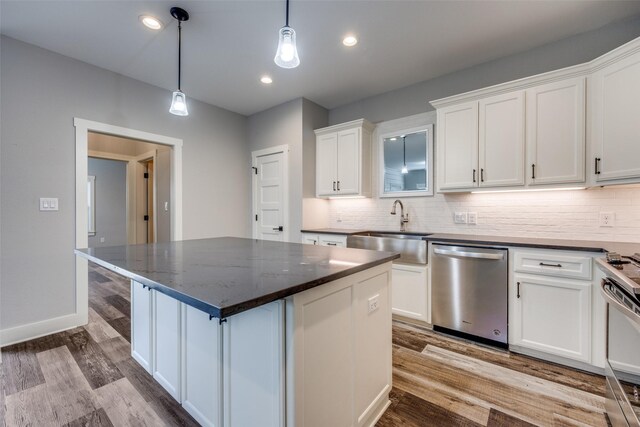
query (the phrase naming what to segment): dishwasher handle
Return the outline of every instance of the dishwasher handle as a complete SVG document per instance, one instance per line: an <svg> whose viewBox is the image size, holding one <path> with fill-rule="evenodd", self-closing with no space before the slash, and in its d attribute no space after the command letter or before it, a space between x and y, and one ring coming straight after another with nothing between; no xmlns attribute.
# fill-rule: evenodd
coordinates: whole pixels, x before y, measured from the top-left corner
<svg viewBox="0 0 640 427"><path fill-rule="evenodd" d="M473 252L454 250L438 248L434 248L434 253L442 255L446 255L467 258L485 259L494 260L504 260L504 252L496 253Z"/></svg>

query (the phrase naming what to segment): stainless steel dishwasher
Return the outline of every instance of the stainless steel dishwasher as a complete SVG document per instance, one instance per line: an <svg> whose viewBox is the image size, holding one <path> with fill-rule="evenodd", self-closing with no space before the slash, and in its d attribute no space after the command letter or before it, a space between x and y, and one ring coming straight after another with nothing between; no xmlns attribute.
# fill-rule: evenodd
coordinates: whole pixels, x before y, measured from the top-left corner
<svg viewBox="0 0 640 427"><path fill-rule="evenodd" d="M508 330L508 250L502 248L433 244L431 261L432 313L432 320L435 330L481 341L503 347L507 346Z"/></svg>

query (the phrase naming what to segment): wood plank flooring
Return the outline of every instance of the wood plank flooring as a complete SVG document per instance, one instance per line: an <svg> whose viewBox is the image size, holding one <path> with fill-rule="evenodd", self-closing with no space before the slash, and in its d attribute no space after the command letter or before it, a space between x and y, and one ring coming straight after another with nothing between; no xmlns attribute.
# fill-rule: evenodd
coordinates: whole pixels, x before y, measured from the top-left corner
<svg viewBox="0 0 640 427"><path fill-rule="evenodd" d="M488 426L492 427L515 426L608 426L608 420L604 412L605 381L603 377L528 357L463 341L430 331L417 328L398 322L393 323L393 377L392 404L378 423L378 427L403 426Z"/></svg>
<svg viewBox="0 0 640 427"><path fill-rule="evenodd" d="M0 372L0 426L193 426L198 425L171 396L130 357L130 306L129 281L96 265L90 265L89 282L89 323L83 327L2 348L3 363ZM555 426L608 426L604 410L604 378L523 356L472 344L396 322L393 327L393 388L391 394L391 405L378 423L377 427L416 426L487 426L494 427Z"/></svg>

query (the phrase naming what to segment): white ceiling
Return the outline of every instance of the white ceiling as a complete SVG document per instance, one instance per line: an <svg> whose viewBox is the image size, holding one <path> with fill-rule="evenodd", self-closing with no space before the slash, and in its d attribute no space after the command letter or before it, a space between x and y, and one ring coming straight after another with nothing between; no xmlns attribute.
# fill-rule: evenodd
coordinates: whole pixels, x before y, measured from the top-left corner
<svg viewBox="0 0 640 427"><path fill-rule="evenodd" d="M284 23L284 1L90 1L61 1L1 0L0 32L9 36L169 90L175 90L177 75L177 25L169 13L170 6L184 7L192 17L183 27L183 89L188 96L247 115L301 96L330 108L398 88L594 29L640 12L640 1L479 1L325 1L291 0L290 24L297 32L300 67L290 70L279 69L273 62L279 29ZM146 29L137 21L140 14L153 14L167 24L159 33ZM342 37L351 31L358 36L358 46L348 49L341 44ZM267 87L258 81L262 74L270 74L275 82Z"/></svg>

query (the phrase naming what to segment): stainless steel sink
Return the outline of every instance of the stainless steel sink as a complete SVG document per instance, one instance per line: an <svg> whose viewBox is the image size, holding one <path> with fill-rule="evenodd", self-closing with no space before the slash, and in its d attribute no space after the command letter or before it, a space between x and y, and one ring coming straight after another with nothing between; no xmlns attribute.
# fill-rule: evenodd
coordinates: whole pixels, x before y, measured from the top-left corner
<svg viewBox="0 0 640 427"><path fill-rule="evenodd" d="M430 234L407 233L395 232L391 231L387 232L378 232L364 232L348 236L347 241L347 247L400 253L400 257L397 261L416 264L427 264L427 241L422 238Z"/></svg>

